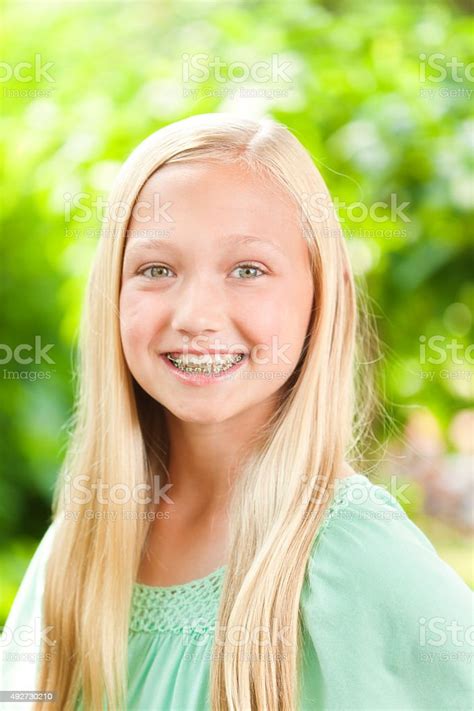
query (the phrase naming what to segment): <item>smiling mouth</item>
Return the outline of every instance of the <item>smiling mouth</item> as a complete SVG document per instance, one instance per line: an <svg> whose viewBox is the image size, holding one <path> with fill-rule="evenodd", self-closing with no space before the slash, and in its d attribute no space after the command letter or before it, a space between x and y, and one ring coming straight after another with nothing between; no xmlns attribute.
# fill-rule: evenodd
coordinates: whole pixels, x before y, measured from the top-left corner
<svg viewBox="0 0 474 711"><path fill-rule="evenodd" d="M208 356L194 356L190 355L180 356L174 356L169 353L165 353L166 357L174 367L183 372L194 374L206 374L210 375L223 372L230 369L243 360L245 356L243 353Z"/></svg>

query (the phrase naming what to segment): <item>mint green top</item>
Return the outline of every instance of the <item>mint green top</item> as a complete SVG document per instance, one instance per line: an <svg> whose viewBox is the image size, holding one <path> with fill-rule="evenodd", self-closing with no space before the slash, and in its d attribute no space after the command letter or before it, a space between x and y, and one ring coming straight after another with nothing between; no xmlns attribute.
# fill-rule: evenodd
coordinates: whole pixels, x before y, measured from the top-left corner
<svg viewBox="0 0 474 711"><path fill-rule="evenodd" d="M421 530L409 519L394 497L383 487L372 483L365 475L356 474L337 482L335 496L312 547L300 601L303 628L303 665L300 671L302 695L299 708L304 711L426 711L471 710L474 706L473 664L473 593L453 569L442 560ZM213 635L222 582L226 569L225 565L204 578L167 588L134 584L129 633L128 711L205 711L210 708L208 697ZM54 522L45 534L27 570L6 624L9 629L34 623L34 618L40 616L45 564L52 539ZM2 645L3 667L0 689L36 689L34 661L16 661L4 655L40 651L36 640L27 647L11 642ZM22 710L32 706L6 703L0 708Z"/></svg>

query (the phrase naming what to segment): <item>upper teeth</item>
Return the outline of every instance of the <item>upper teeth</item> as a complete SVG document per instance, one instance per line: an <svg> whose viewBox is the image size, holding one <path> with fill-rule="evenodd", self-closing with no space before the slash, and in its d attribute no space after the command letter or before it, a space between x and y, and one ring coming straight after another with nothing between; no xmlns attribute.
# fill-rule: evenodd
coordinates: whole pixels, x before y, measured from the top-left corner
<svg viewBox="0 0 474 711"><path fill-rule="evenodd" d="M235 363L239 362L243 358L243 354L216 354L211 356L210 354L201 355L189 354L182 354L179 356L173 356L168 352L166 357L178 367L183 368L196 368L200 370L207 371L229 367Z"/></svg>

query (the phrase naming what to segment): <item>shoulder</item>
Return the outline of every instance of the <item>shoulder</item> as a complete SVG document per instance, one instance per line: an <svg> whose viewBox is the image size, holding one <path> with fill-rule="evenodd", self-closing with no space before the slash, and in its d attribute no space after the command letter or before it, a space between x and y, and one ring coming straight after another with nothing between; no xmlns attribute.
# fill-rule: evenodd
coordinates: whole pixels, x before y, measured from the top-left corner
<svg viewBox="0 0 474 711"><path fill-rule="evenodd" d="M42 624L42 604L44 591L46 568L54 539L60 524L61 518L56 518L48 527L39 543L23 577L5 624L0 641L2 648L2 658L3 662L0 666L0 687L6 689L36 689L36 674L41 652Z"/></svg>
<svg viewBox="0 0 474 711"><path fill-rule="evenodd" d="M301 599L302 620L321 661L330 669L333 664L345 673L347 666L360 695L361 708L371 708L369 701L381 703L367 676L367 668L386 681L385 692L397 708L429 708L441 699L443 708L463 708L462 703L472 691L470 676L473 649L472 624L473 594L467 585L453 569L440 558L430 540L409 518L391 491L370 481L365 475L357 474L341 481L337 486L333 504L317 535L309 558ZM361 684L364 677L368 685ZM458 690L452 688L457 682Z"/></svg>
<svg viewBox="0 0 474 711"><path fill-rule="evenodd" d="M39 595L43 592L46 565L48 561L56 533L59 528L61 519L57 518L51 522L40 540L24 574L10 613L10 618L14 615L19 606L24 606L25 602L32 599L34 595Z"/></svg>
<svg viewBox="0 0 474 711"><path fill-rule="evenodd" d="M308 564L308 576L310 585L317 585L322 578L333 585L350 578L355 590L367 588L366 593L375 598L383 594L392 597L398 592L409 591L412 597L416 591L417 596L432 595L432 591L426 591L426 582L439 583L445 591L453 587L472 601L472 594L468 587L451 567L441 559L430 540L408 516L391 491L383 486L372 482L368 477L362 474L355 474L339 481L335 491L334 501L315 540Z"/></svg>

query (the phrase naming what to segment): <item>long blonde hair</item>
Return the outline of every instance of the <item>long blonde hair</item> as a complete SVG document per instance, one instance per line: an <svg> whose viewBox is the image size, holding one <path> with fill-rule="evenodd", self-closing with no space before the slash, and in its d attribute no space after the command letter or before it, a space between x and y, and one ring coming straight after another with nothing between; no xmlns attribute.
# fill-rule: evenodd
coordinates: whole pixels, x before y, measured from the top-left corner
<svg viewBox="0 0 474 711"><path fill-rule="evenodd" d="M121 708L126 705L128 625L133 587L150 523L143 514L152 506L129 500L126 506L137 514L110 522L106 517L124 506L92 495L94 483L153 486L153 475L166 473L167 438L161 406L137 387L124 359L119 330L119 298L122 262L128 222L141 187L160 166L181 160L237 161L282 185L300 208L302 236L308 244L314 282L314 301L310 324L299 362L281 391L281 400L257 445L242 464L229 507L230 551L217 623L219 629L267 630L274 642L269 659L266 647L256 649L252 636L235 646L228 635L211 667L210 694L212 711L251 709L298 709L299 651L301 647L300 593L310 552L345 460L354 462L365 426L361 408L356 410L358 392L357 337L364 327L357 314L356 287L345 242L323 179L305 148L285 126L269 118L256 120L220 113L193 116L162 128L145 139L123 164L109 196L109 209L90 278L81 326L80 351L80 384L71 439L54 495L53 514L59 528L49 560L44 598L44 625L52 625L58 651L41 667L39 689L55 689L60 708L69 711L81 700L86 709ZM87 474L91 498L83 504L67 500L68 487L75 477ZM317 219L309 207L311 195L324 195L329 209ZM85 508L101 513L102 519L83 516ZM283 639L272 634L276 626L288 630ZM119 219L110 208L116 204L123 208Z"/></svg>

